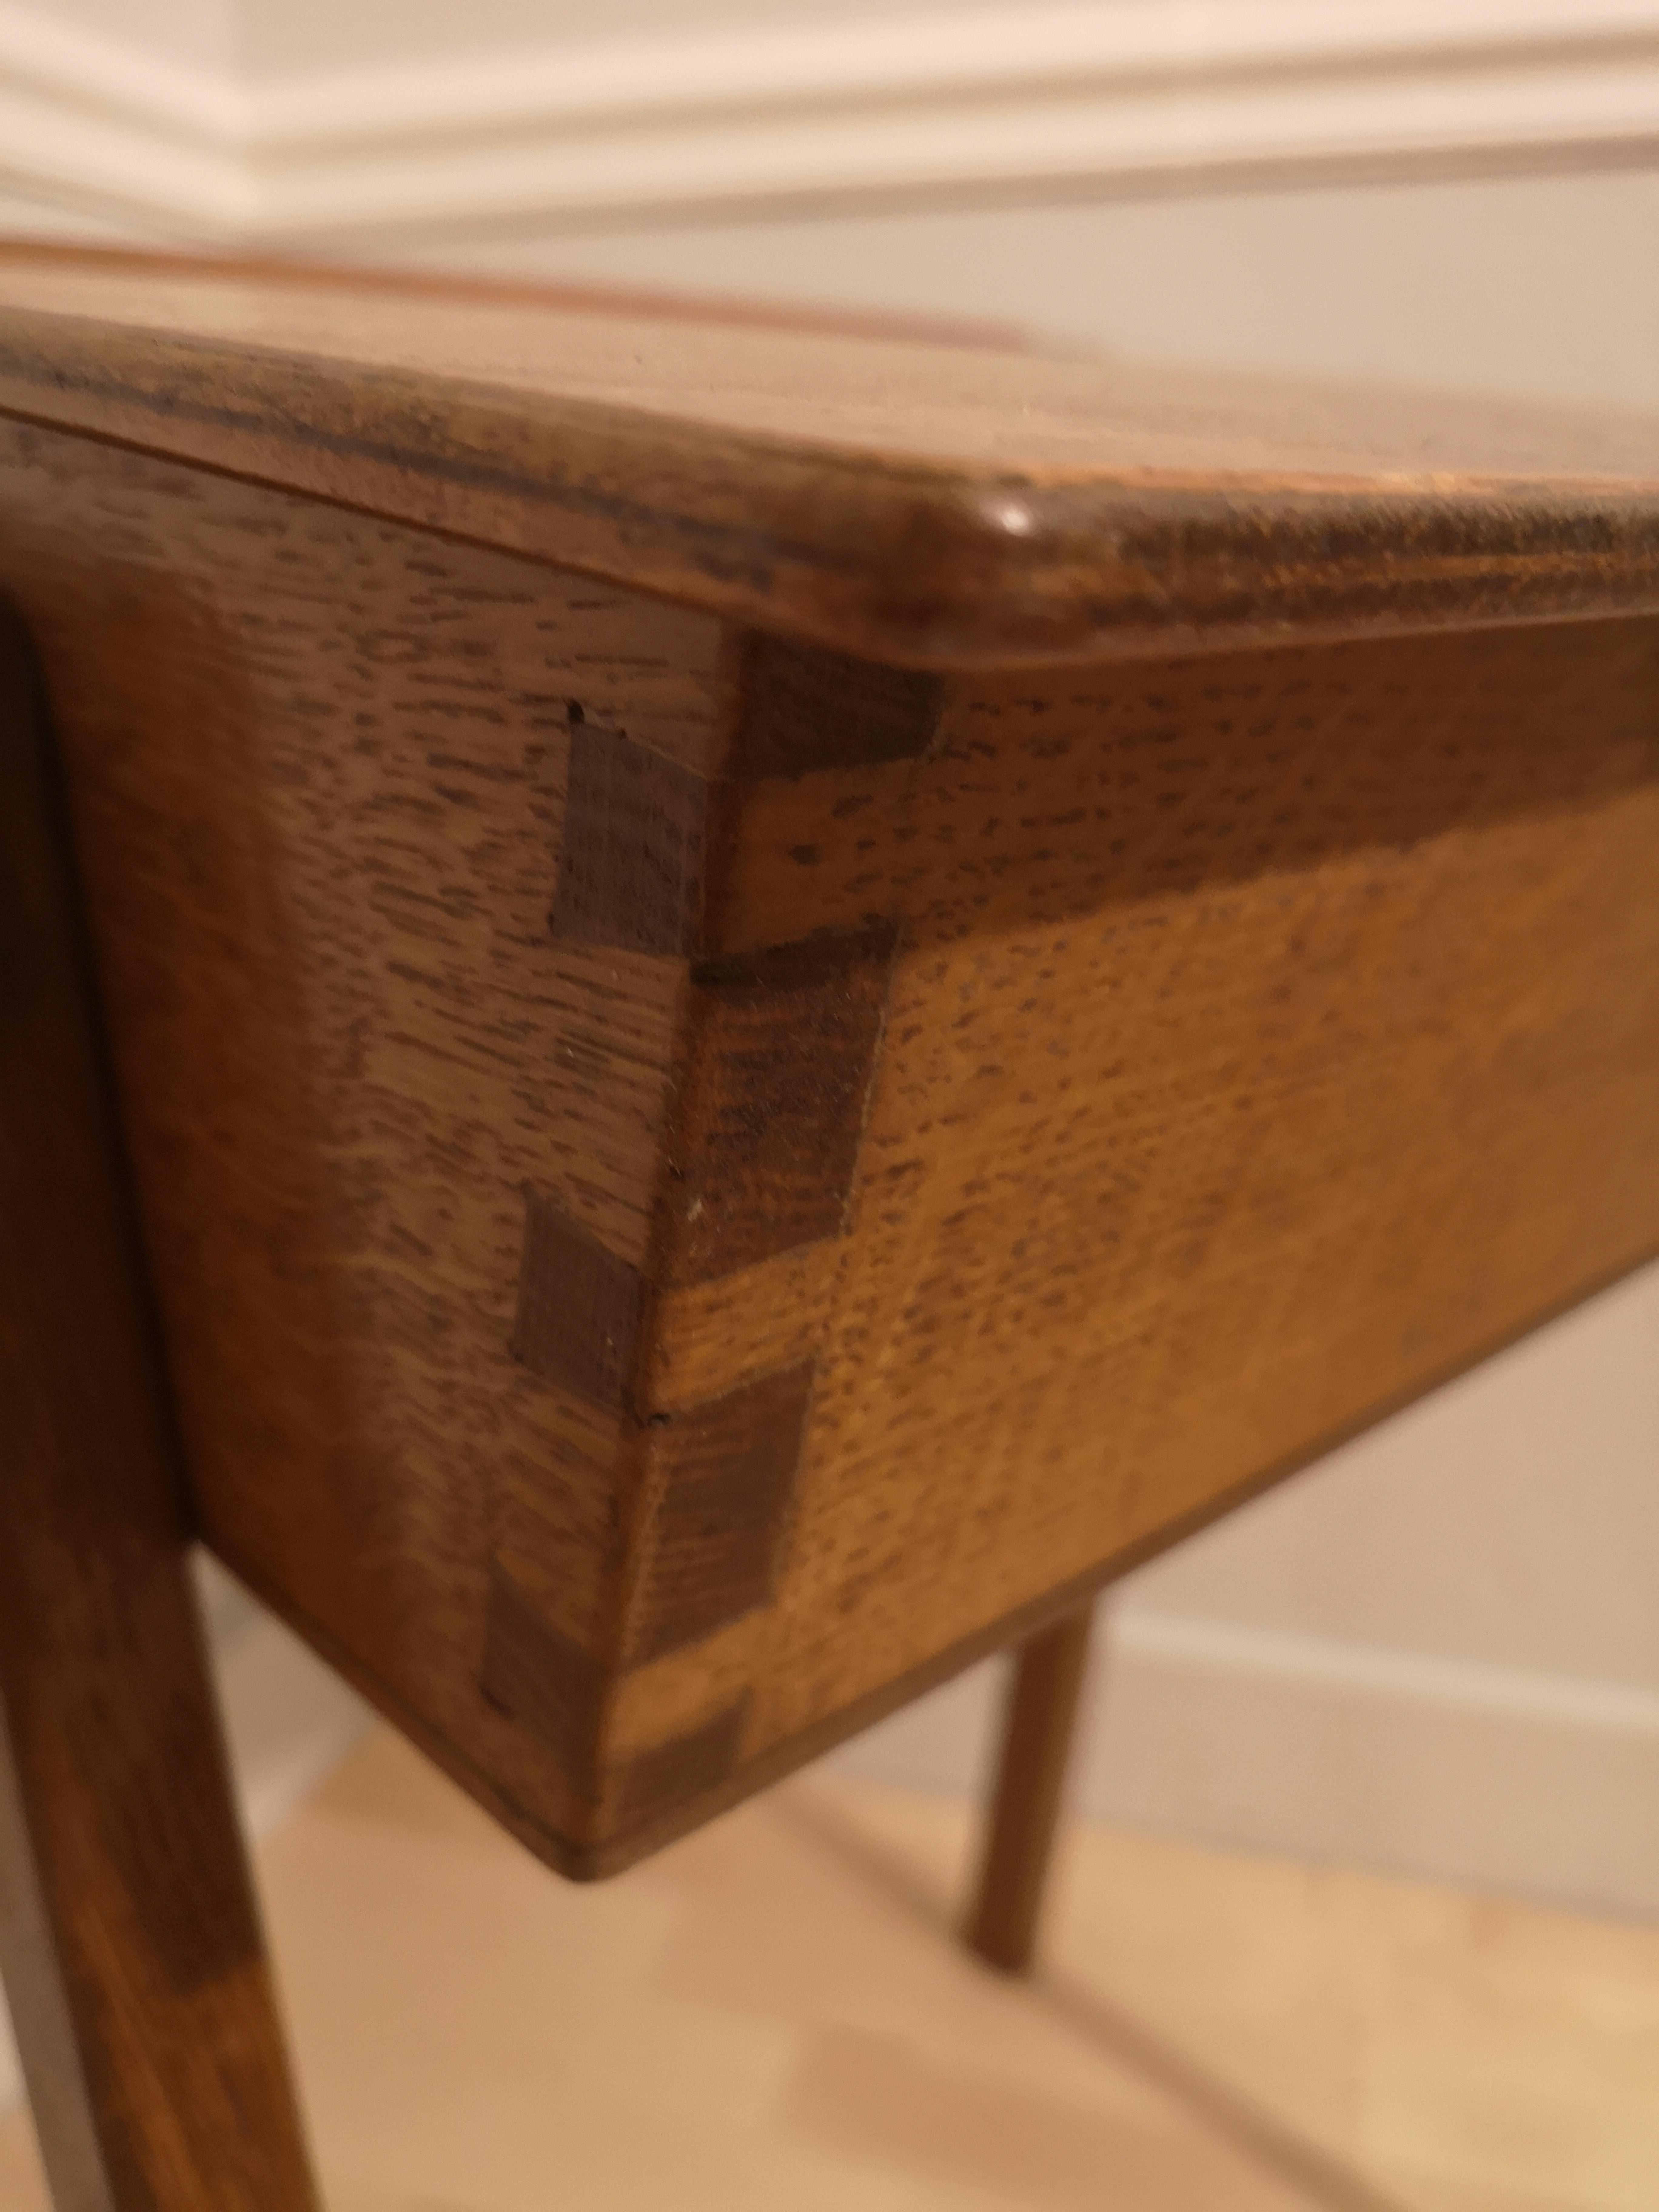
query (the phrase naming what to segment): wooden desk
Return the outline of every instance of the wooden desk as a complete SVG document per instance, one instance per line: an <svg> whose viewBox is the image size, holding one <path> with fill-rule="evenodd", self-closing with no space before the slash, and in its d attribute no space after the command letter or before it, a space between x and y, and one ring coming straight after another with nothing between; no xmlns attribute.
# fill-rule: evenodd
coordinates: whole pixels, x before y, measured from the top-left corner
<svg viewBox="0 0 1659 2212"><path fill-rule="evenodd" d="M569 1875L608 1874L750 1793L1659 1249L1659 428L1168 376L1032 354L772 328L21 252L0 261L0 583L35 641L60 750L192 1511L226 1560L541 1856Z"/></svg>

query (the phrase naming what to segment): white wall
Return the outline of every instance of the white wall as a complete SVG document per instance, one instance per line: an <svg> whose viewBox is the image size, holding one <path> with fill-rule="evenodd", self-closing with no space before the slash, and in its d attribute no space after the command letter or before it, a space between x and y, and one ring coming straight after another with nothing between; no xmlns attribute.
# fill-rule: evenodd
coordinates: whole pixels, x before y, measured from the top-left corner
<svg viewBox="0 0 1659 2212"><path fill-rule="evenodd" d="M471 0L464 8L449 0L356 0L348 7L326 0L286 0L281 7L249 7L242 13L241 52L256 72L276 74L378 64L391 55L408 61L445 54L475 54L490 47L509 51L566 41L574 45L699 29L711 24L768 26L779 22L835 22L861 15L924 15L955 9L960 0L901 0L884 9L837 0L607 0L602 10L576 0Z"/></svg>
<svg viewBox="0 0 1659 2212"><path fill-rule="evenodd" d="M1659 149L1659 27L1653 0L898 0L842 8L823 0L620 0L600 14L527 0L426 0L395 9L387 0L299 0L280 10L233 0L114 6L114 0L0 0L0 174L50 176L62 192L238 240L365 242L442 222L642 221L701 210L824 207L892 194L1195 189L1449 164L1624 162Z"/></svg>
<svg viewBox="0 0 1659 2212"><path fill-rule="evenodd" d="M239 0L4 0L4 14L37 16L65 33L82 32L127 46L149 58L196 68L228 69L234 61L239 39Z"/></svg>
<svg viewBox="0 0 1659 2212"><path fill-rule="evenodd" d="M1650 1273L1389 1425L1127 1585L1118 1600L1081 1789L1096 1808L1219 1838L1360 1859L1630 1911L1659 1912L1659 1271ZM375 221L357 197L345 234L380 258L872 306L993 313L1130 355L1659 409L1659 167L1567 168L1545 119L1513 159L1528 173L1451 177L1398 148L1376 181L1336 184L1289 165L1298 190L1228 189L1200 162L1151 191L1121 167L1104 125L1096 170L1066 190L985 173L879 203L831 179L789 206L584 216L549 169L517 212L429 221L393 193ZM393 9L390 0L301 1L282 11L241 9L239 48L252 83L320 70L503 43L532 17L512 0ZM853 1765L956 1789L969 1786L984 1737L990 1678L982 1671L846 1753ZM637 0L604 16L606 36L671 17L679 36L739 14L690 0ZM1225 0L1183 15L1188 27L1266 19L1259 0ZM755 21L854 21L820 0L779 9L746 0ZM1603 91L1607 114L1637 113L1646 80L1637 67ZM538 35L577 34L590 19L568 6L534 11ZM1386 17L1368 0L1326 0L1328 21ZM1446 0L1444 20L1492 18L1498 0ZM1659 5L1644 11L1659 55Z"/></svg>
<svg viewBox="0 0 1659 2212"><path fill-rule="evenodd" d="M886 307L1000 315L1127 356L1659 410L1659 162L1655 168L1274 190L1063 200L981 198L968 205L908 207L546 231L530 221L378 241L376 257Z"/></svg>

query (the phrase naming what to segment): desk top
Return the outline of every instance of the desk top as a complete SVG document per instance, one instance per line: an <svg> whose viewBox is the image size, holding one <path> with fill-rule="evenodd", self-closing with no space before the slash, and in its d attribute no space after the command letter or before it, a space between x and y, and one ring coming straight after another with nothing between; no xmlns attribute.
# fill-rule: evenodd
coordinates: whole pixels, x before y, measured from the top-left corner
<svg viewBox="0 0 1659 2212"><path fill-rule="evenodd" d="M1018 348L994 328L886 326L708 305L15 245L0 248L0 409L499 544L851 652L922 667L1006 665L1659 609L1659 420L1181 373Z"/></svg>

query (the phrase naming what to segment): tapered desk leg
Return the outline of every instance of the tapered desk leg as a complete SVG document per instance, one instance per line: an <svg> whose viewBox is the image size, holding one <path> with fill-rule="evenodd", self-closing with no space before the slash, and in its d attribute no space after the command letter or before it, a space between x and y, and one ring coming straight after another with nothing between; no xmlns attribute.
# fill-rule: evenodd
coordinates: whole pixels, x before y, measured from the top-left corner
<svg viewBox="0 0 1659 2212"><path fill-rule="evenodd" d="M313 2212L317 2203L295 2106L187 1566L185 1517L131 1218L45 723L25 636L0 608L0 1960L47 2174L58 2212Z"/></svg>
<svg viewBox="0 0 1659 2212"><path fill-rule="evenodd" d="M999 1766L975 1897L964 1931L968 1946L988 1963L1008 1972L1025 1972L1032 1960L1088 1656L1093 1606L1091 1602L1029 1640L1018 1653L1007 1703Z"/></svg>

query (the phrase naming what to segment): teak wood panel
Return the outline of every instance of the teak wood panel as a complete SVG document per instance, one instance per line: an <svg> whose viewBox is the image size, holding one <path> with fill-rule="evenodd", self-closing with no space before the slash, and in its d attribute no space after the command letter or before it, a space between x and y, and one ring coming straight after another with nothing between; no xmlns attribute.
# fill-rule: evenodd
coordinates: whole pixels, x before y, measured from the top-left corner
<svg viewBox="0 0 1659 2212"><path fill-rule="evenodd" d="M574 1872L611 1867L1659 1247L1659 626L1634 619L1000 676L935 677L722 630L711 619L494 551L55 432L12 424L0 441L0 571L40 638L62 725L133 1147L195 1483L214 1542L538 1850Z"/></svg>

